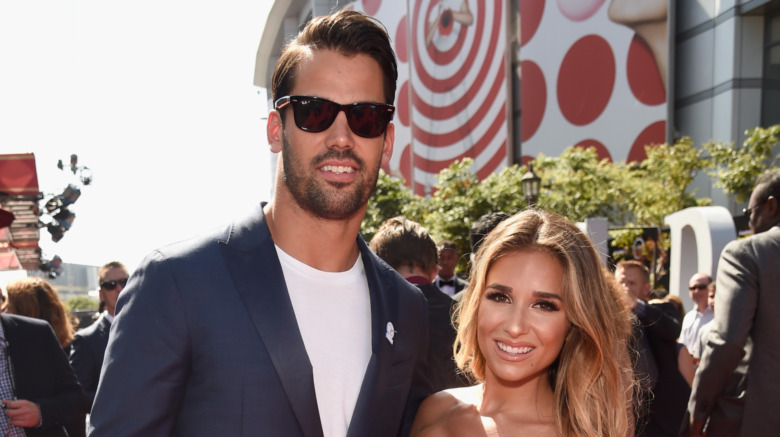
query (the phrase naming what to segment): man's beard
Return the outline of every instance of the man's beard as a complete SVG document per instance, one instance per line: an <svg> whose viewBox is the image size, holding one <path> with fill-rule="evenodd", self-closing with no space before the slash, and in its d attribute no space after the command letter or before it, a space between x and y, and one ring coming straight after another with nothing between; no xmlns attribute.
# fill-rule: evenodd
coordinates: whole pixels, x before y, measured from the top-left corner
<svg viewBox="0 0 780 437"><path fill-rule="evenodd" d="M351 217L365 205L373 192L376 185L379 168L379 162L371 169L367 169L364 161L354 154L351 149L341 151L334 149L329 149L325 154L318 156L309 164L299 161L286 136L282 138L282 161L284 173L283 181L297 204L306 211L318 217L328 220L343 220ZM348 184L318 181L316 177L316 167L322 162L329 159L348 159L357 164L357 178L349 189Z"/></svg>

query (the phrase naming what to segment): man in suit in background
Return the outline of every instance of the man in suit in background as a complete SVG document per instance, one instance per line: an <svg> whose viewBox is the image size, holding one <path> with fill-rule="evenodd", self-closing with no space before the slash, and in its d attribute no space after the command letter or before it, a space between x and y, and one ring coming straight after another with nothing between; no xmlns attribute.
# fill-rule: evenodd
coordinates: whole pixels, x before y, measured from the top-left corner
<svg viewBox="0 0 780 437"><path fill-rule="evenodd" d="M0 396L3 412L0 416L0 434L15 437L64 437L68 435L65 426L88 411L88 406L83 392L62 348L51 327L46 321L11 314L1 313L0 318Z"/></svg>
<svg viewBox="0 0 780 437"><path fill-rule="evenodd" d="M460 278L454 273L459 261L460 255L458 246L453 241L443 240L438 247L438 253L439 265L438 274L434 280L434 285L440 289L443 293L451 297L468 286L468 282Z"/></svg>
<svg viewBox="0 0 780 437"><path fill-rule="evenodd" d="M380 167L390 159L394 138L392 119L397 74L395 58L387 31L374 19L356 11L342 11L314 19L284 48L273 74L271 90L275 108L267 118L267 135L272 151L280 154L273 199L226 228L154 251L137 267L119 300L90 421L92 437L149 436L394 436L406 433L422 400L431 392L425 376L427 349L427 304L422 293L376 256L358 234Z"/></svg>
<svg viewBox="0 0 780 437"><path fill-rule="evenodd" d="M780 425L780 414L776 411L780 401L780 334L780 267L780 169L776 168L766 172L757 180L745 212L754 236L730 242L721 253L716 279L715 314L694 379L688 408L690 436L716 435L763 436L777 435ZM743 391L733 392L734 372L748 354L749 376Z"/></svg>
<svg viewBox="0 0 780 437"><path fill-rule="evenodd" d="M418 223L399 216L389 219L382 224L371 240L369 247L408 281L418 287L425 295L429 309L429 332L428 379L431 383L434 392L451 388L471 385L455 364L453 348L457 332L452 324L452 317L455 301L443 293L432 283L437 271L437 247L427 230Z"/></svg>
<svg viewBox="0 0 780 437"><path fill-rule="evenodd" d="M105 308L96 321L86 328L76 333L72 342L70 362L85 392L89 406L93 403L103 362L105 350L108 342L109 330L114 318L117 299L127 283L129 274L125 266L116 260L102 266L98 271L99 287L99 297Z"/></svg>
<svg viewBox="0 0 780 437"><path fill-rule="evenodd" d="M635 318L633 345L637 353L635 367L641 380L641 398L644 403L640 408L636 436L647 437L676 436L684 416L687 400L690 394L690 389L685 379L679 371L676 346L681 327L677 310L671 302L649 303L651 288L648 268L641 262L636 260L620 261L616 266L615 276L618 283L625 291L628 305Z"/></svg>

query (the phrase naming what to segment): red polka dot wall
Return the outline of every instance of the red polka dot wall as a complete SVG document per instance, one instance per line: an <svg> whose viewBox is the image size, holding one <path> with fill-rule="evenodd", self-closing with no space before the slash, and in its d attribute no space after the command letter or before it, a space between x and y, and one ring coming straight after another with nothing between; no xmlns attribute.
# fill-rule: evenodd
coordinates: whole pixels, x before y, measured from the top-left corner
<svg viewBox="0 0 780 437"><path fill-rule="evenodd" d="M523 160L527 161L541 153L554 157L570 146L595 147L600 157L618 161L642 161L646 156L644 146L665 143L667 107L664 77L668 54L666 0L578 0L536 1L518 0L520 31L519 57L521 61L518 73L521 85L521 135ZM654 33L646 33L639 23L649 23Z"/></svg>
<svg viewBox="0 0 780 437"><path fill-rule="evenodd" d="M474 158L476 173L481 179L511 163L514 148L509 142L510 120L515 107L520 109L520 139L523 163L541 154L556 156L569 146L595 147L600 157L617 161L644 159L644 144L664 143L666 108L664 74L659 73L657 43L635 31L631 20L647 20L648 12L641 9L659 0L513 0L514 4L501 0L358 0L347 7L377 17L390 32L398 59L399 74L396 101L396 135L394 155L384 170L403 179L420 195L431 194L437 173L459 158ZM520 84L520 102L513 102L509 85L516 74ZM510 40L517 40L518 53L508 53ZM511 58L519 59L514 69Z"/></svg>

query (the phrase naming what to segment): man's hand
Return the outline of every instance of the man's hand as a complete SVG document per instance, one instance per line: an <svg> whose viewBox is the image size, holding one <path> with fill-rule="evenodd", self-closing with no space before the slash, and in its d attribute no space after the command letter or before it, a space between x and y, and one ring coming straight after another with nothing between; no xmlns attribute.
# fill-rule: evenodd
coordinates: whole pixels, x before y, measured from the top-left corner
<svg viewBox="0 0 780 437"><path fill-rule="evenodd" d="M2 400L3 409L8 418L10 424L15 426L33 428L39 426L41 419L41 414L38 405L28 400Z"/></svg>

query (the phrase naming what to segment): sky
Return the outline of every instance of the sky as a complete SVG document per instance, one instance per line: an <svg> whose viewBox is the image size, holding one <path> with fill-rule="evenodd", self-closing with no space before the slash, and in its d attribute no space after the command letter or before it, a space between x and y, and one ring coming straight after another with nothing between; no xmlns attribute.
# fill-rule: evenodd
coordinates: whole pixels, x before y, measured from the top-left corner
<svg viewBox="0 0 780 437"><path fill-rule="evenodd" d="M40 242L45 258L59 255L65 263L100 265L113 260L124 262L132 271L152 250L231 222L236 215L271 197L270 153L265 134L267 104L264 90L253 85L255 57L272 0L232 0L228 1L180 0L119 2L100 0L1 1L0 13L0 153L35 153L40 188L47 198L61 193L69 183L78 181L71 172L57 169L58 159L68 165L71 154L78 154L79 165L91 168L94 182L82 188L82 195L70 209L77 215L71 228L58 243L53 243L48 232L42 228Z"/></svg>

